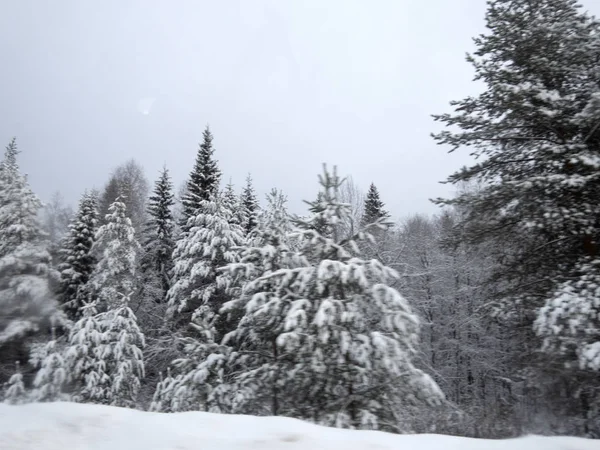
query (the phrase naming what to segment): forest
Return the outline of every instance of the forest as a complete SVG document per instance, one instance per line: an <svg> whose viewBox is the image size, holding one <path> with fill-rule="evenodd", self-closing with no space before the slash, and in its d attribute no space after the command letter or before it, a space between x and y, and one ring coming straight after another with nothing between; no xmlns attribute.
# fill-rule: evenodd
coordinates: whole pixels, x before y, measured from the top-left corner
<svg viewBox="0 0 600 450"><path fill-rule="evenodd" d="M114 169L101 189L88 189L73 208L58 195L44 206L19 167L18 139L8 142L0 168L0 400L13 404L61 401L102 404L166 413L189 411L290 417L328 426L405 433L435 433L500 439L529 433L600 438L600 23L573 0L489 0L485 33L475 38L476 51L467 57L483 87L480 94L452 102L450 112L432 116L444 129L431 135L442 151L470 152L474 163L448 175L446 182L456 186L456 195L432 200L440 206L437 215L408 215L394 223L384 200L400 193L378 191L376 173L371 186L360 186L329 164L315 178L315 197L307 200L305 214L290 214L285 193L275 187L263 198L255 192L252 177L268 177L268 173L254 174L236 187L220 169L218 137L205 127L186 184L174 187L167 165L159 174L145 174L142 162L130 159Z"/></svg>

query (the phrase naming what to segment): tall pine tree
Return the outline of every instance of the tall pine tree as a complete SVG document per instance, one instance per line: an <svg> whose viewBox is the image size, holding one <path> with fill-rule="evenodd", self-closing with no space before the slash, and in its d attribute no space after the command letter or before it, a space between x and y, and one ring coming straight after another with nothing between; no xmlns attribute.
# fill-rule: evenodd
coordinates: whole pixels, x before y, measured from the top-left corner
<svg viewBox="0 0 600 450"><path fill-rule="evenodd" d="M170 284L170 276L173 265L172 256L175 244L173 236L174 224L172 213L172 208L174 204L173 186L166 166L162 171L159 178L156 182L153 194L149 199L147 212L149 217L144 230L142 246L141 268L143 281L141 287L143 291L153 297L154 301L158 303L166 302L166 297Z"/></svg>
<svg viewBox="0 0 600 450"><path fill-rule="evenodd" d="M236 255L235 248L243 244L243 229L231 219L235 214L221 198L213 196L210 200L200 202L201 212L189 221L190 229L177 243L173 254L174 260L174 283L168 293L168 316L173 318L180 326L186 326L203 311L210 315L217 315L220 308L227 299L227 294L217 283L218 268L235 261ZM219 319L219 328L222 335L226 325Z"/></svg>
<svg viewBox="0 0 600 450"><path fill-rule="evenodd" d="M217 162L214 158L213 137L208 126L203 133L203 141L199 148L196 158L195 164L188 181L186 192L182 198L182 210L181 227L184 232L189 230L192 226L187 224L189 220L197 216L203 201L207 201L218 192L221 175Z"/></svg>
<svg viewBox="0 0 600 450"><path fill-rule="evenodd" d="M259 207L258 203L252 182L252 179L249 173L246 179L246 184L242 192L240 202L243 215L243 225L246 235L250 234L258 224L258 219Z"/></svg>
<svg viewBox="0 0 600 450"><path fill-rule="evenodd" d="M453 199L439 201L462 208L466 213L458 226L463 242L495 241L496 256L502 263L495 272L498 312L519 336L519 342L535 342L532 322L537 317L535 331L543 339L527 352L518 351L522 357L515 369L525 368L540 357L532 351L540 347L551 357L539 362L538 369L549 373L548 381L535 383L580 399L578 409L587 417L594 402L600 402L597 387L597 374L600 369L600 312L595 291L600 277L599 245L600 225L600 124L600 73L597 68L600 51L600 23L582 12L576 0L495 0L490 2L486 16L488 32L475 39L476 52L468 58L475 68L476 79L485 82L485 90L479 95L453 102L454 113L435 116L450 128L436 135L437 143L450 145L454 149L467 146L479 162L451 175L447 181L454 183L477 181L483 186L475 192L465 192ZM563 396L553 408L571 404ZM564 378L564 363L573 370ZM541 396L548 401L558 398L553 395ZM551 382L559 383L552 389Z"/></svg>
<svg viewBox="0 0 600 450"><path fill-rule="evenodd" d="M85 288L95 267L96 260L92 253L92 249L95 239L98 223L97 199L94 193L86 193L81 197L77 213L69 227L69 233L63 243L60 253L63 261L58 268L61 276L61 295L64 309L72 320L78 319L82 307L89 299Z"/></svg>
<svg viewBox="0 0 600 450"><path fill-rule="evenodd" d="M282 331L282 324L276 312L278 305L276 295L263 292L269 289L270 282L267 276L283 269L288 269L294 266L294 255L289 246L289 235L291 231L291 224L286 207L286 197L274 189L267 197L267 207L259 216L257 225L248 237L246 246L240 249L239 262L227 265L227 271L233 300L225 304L220 312L237 318L237 327L225 336L224 343L233 349L227 363L230 372L236 374L229 380L235 393L231 401L232 412L237 413L260 415L294 415L294 404L289 401L283 386L289 373L293 373L294 366L288 354L277 345L277 339Z"/></svg>
<svg viewBox="0 0 600 450"><path fill-rule="evenodd" d="M371 183L370 187L366 196L364 204L364 210L361 222L363 226L374 223L381 220L389 218L389 213L384 208L385 204L381 201L379 192L374 183Z"/></svg>
<svg viewBox="0 0 600 450"><path fill-rule="evenodd" d="M118 199L109 207L109 213L106 218L106 223L98 229L92 251L98 262L89 282L95 308L101 312L121 306L125 298L127 298L135 291L137 260L140 247L135 237L135 231L126 213L126 206Z"/></svg>
<svg viewBox="0 0 600 450"><path fill-rule="evenodd" d="M38 214L42 205L37 196L31 191L26 177L20 173L17 161L18 150L14 138L7 147L3 160L0 164L0 312L0 369L4 363L9 363L12 367L15 361L27 362L27 352L26 346L27 338L49 325L52 320L61 320L53 293L59 276L50 266L51 258L46 248L46 243L38 221ZM5 370L0 371L0 378L6 374Z"/></svg>

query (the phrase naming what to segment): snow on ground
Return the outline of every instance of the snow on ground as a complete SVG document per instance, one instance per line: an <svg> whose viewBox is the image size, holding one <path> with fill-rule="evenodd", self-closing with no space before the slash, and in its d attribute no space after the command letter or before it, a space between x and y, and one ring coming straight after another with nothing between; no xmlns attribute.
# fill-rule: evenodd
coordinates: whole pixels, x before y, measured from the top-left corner
<svg viewBox="0 0 600 450"><path fill-rule="evenodd" d="M172 414L153 413L106 406L69 403L40 403L15 406L0 404L0 450L232 450L250 449L271 450L538 450L600 450L600 441L587 440L578 438L529 436L517 439L495 441L464 438L439 435L398 435L368 431L353 431L322 427L294 419L225 415L196 412Z"/></svg>

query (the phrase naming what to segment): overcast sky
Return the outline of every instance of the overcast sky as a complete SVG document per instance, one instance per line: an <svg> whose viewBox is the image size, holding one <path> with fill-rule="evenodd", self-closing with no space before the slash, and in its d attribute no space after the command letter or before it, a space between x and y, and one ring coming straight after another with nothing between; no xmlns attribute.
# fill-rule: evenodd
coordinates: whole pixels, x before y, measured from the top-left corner
<svg viewBox="0 0 600 450"><path fill-rule="evenodd" d="M21 165L36 192L46 201L57 189L73 204L85 188L102 187L113 167L133 157L143 165L151 182L166 162L177 186L188 177L205 124L209 123L215 137L216 156L226 179L240 187L249 171L261 196L273 186L286 191L293 211L302 211L302 199L315 197L321 163L337 164L341 174L350 174L365 191L372 180L395 217L438 210L427 199L448 194L453 188L439 184L450 172L469 161L464 153L449 154L428 137L437 127L429 114L449 111L448 102L477 92L471 67L464 60L464 53L472 49L471 37L484 31L484 0L188 0L6 0L0 2L0 142L4 145L15 134L21 150ZM598 15L600 4L587 0L582 3Z"/></svg>

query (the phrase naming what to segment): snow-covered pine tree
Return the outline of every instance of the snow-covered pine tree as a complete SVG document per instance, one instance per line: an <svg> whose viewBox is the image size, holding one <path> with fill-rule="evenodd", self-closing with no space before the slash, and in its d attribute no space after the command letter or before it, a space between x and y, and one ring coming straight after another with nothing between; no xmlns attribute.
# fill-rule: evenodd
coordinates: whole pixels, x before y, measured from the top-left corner
<svg viewBox="0 0 600 450"><path fill-rule="evenodd" d="M120 293L120 305L98 314L93 304L85 306L82 317L75 323L70 332L68 343L64 352L64 370L67 375L65 383L73 401L98 403L116 406L131 407L136 406L136 399L144 373L143 350L145 343L144 336L138 327L135 315L128 305L130 299ZM58 376L57 372L47 371L54 377ZM43 387L42 379L39 388ZM56 369L61 370L57 363Z"/></svg>
<svg viewBox="0 0 600 450"><path fill-rule="evenodd" d="M477 243L489 240L497 243L498 259L503 262L494 275L498 289L499 311L515 330L532 330L532 321L537 316L536 331L543 339L542 347L550 356L537 366L551 372L550 379L561 384L560 391L581 399L581 412L586 415L597 387L598 356L600 352L599 306L593 291L597 289L600 224L600 113L600 73L597 68L600 51L600 22L580 11L576 0L495 0L490 2L486 16L488 32L475 39L476 52L468 58L475 68L477 79L485 83L485 92L453 103L455 112L435 117L451 128L436 135L436 140L453 148L468 147L480 162L451 175L448 182L479 181L483 187L475 192L466 192L453 199L439 201L463 208L467 212L460 224L464 241ZM514 345L522 356L517 369L539 359L537 355L522 351L520 342L536 342L532 331L525 335L520 331L519 342ZM564 361L573 369L570 375L560 376ZM559 399L553 394L540 397L550 400ZM507 249L506 242L516 243ZM538 381L537 386L550 384ZM568 401L560 397L563 406Z"/></svg>
<svg viewBox="0 0 600 450"><path fill-rule="evenodd" d="M215 338L214 319L218 317L207 310L196 318L193 325L197 333L194 337L189 336L181 339L179 343L183 357L176 359L172 364L172 371L168 370L168 376L158 383L150 408L151 411L166 412L203 411L218 413L231 413L232 384L230 384L228 375L232 369L228 366L229 355L231 351L229 347L217 344Z"/></svg>
<svg viewBox="0 0 600 450"><path fill-rule="evenodd" d="M286 207L286 197L275 189L267 195L267 206L258 217L257 224L248 236L246 245L240 249L239 262L229 264L226 268L226 280L230 283L229 288L234 299L224 305L220 313L235 316L238 326L225 337L223 343L233 349L227 364L231 373L236 373L232 380L232 412L259 415L294 415L294 407L287 402L281 385L294 367L286 353L281 351L276 342L277 338L282 331L282 322L273 319L272 315L277 313L278 304L274 294L268 292L270 281L262 278L281 269L291 268L293 264L293 254L288 247L288 236L291 231L291 226Z"/></svg>
<svg viewBox="0 0 600 450"><path fill-rule="evenodd" d="M97 198L93 193L86 192L81 198L77 213L69 227L69 233L63 242L60 252L63 262L59 265L61 288L61 297L63 308L71 320L77 320L80 316L81 307L88 299L85 287L94 269L96 261L91 251L95 239L98 223Z"/></svg>
<svg viewBox="0 0 600 450"><path fill-rule="evenodd" d="M136 397L140 387L140 381L144 374L143 349L145 345L144 335L139 328L136 317L129 305L135 284L136 259L139 248L131 222L125 215L125 205L117 199L110 207L105 224L98 229L92 251L98 261L88 283L89 293L80 305L79 318L70 329L68 341L64 347L50 343L41 358L40 370L34 384L37 389L33 392L44 401L68 396L77 402L90 402L129 407L135 406Z"/></svg>
<svg viewBox="0 0 600 450"><path fill-rule="evenodd" d="M69 375L67 372L67 368L64 357L65 355L64 351L66 346L68 336L64 336L56 337L53 329L53 335L51 340L45 343L39 343L32 350L29 363L38 370L33 381L33 388L29 395L30 400L35 402L54 401L70 401L71 397L67 392Z"/></svg>
<svg viewBox="0 0 600 450"><path fill-rule="evenodd" d="M16 159L18 152L14 138L7 147L4 158L0 165L0 312L0 361L12 364L19 359L22 363L27 361L26 339L54 321L63 321L53 294L58 276L50 266L51 258L46 249L44 237L37 219L41 204L40 200L30 189L26 177L20 173ZM4 381L5 370L0 370L0 382Z"/></svg>
<svg viewBox="0 0 600 450"><path fill-rule="evenodd" d="M122 296L121 306L99 314L96 319L99 323L102 331L101 344L95 351L95 355L99 363L104 363L103 369L111 381L105 386L105 392L102 396L108 404L115 406L130 407L135 407L137 395L144 375L144 368L143 351L145 344L145 338L138 325L136 316L129 306L129 297Z"/></svg>
<svg viewBox="0 0 600 450"><path fill-rule="evenodd" d="M389 213L384 208L385 204L381 201L379 192L374 183L371 183L364 202L363 214L361 222L363 226L367 225L389 218Z"/></svg>
<svg viewBox="0 0 600 450"><path fill-rule="evenodd" d="M236 249L244 243L243 228L233 220L234 211L230 210L224 198L212 196L210 200L201 202L199 215L187 222L192 226L177 243L174 253L174 274L175 282L168 293L169 305L167 317L175 322L175 328L184 329L184 336L178 342L183 357L173 361L173 376L168 377L158 385L152 406L153 410L171 411L202 410L217 412L229 412L229 384L226 378L226 367L229 351L227 347L219 344L223 336L236 326L233 320L219 313L222 306L229 298L225 283L219 282L219 268L237 259Z"/></svg>
<svg viewBox="0 0 600 450"><path fill-rule="evenodd" d="M245 231L246 235L250 234L258 224L259 206L252 181L251 175L249 174L246 179L246 184L242 192L240 199L241 209L243 216L243 222L242 224Z"/></svg>
<svg viewBox="0 0 600 450"><path fill-rule="evenodd" d="M229 215L229 222L234 225L243 227L243 223L245 218L240 199L235 192L234 186L230 180L223 191L220 195L223 203L224 208L232 212Z"/></svg>
<svg viewBox="0 0 600 450"><path fill-rule="evenodd" d="M124 297L128 297L134 292L136 283L136 271L137 259L140 248L135 236L135 231L126 213L126 205L118 199L109 207L109 213L106 218L106 223L99 228L96 234L96 238L91 252L98 261L89 281L90 290L95 307L100 312L122 306Z"/></svg>
<svg viewBox="0 0 600 450"><path fill-rule="evenodd" d="M188 231L192 225L188 225L189 220L196 217L201 212L200 208L203 201L209 201L212 196L216 195L218 191L221 174L214 156L214 149L212 144L213 138L208 126L207 126L203 133L203 142L200 146L197 155L194 167L188 180L186 192L181 199L182 205L182 220L181 227L184 232Z"/></svg>
<svg viewBox="0 0 600 450"><path fill-rule="evenodd" d="M27 403L29 399L27 391L24 383L23 376L20 369L18 361L17 360L16 364L16 370L4 387L3 397L3 401L9 404L14 404L12 405Z"/></svg>
<svg viewBox="0 0 600 450"><path fill-rule="evenodd" d="M177 243L173 254L174 260L174 283L168 293L168 317L173 318L180 328L189 324L195 316L206 310L216 315L223 303L228 300L225 290L219 287L217 282L218 268L236 260L235 248L243 244L243 229L232 220L233 211L228 208L222 197L213 197L209 200L200 202L201 211L195 218L188 220L191 227ZM229 331L224 320L218 319L216 327L219 341L223 334Z"/></svg>
<svg viewBox="0 0 600 450"><path fill-rule="evenodd" d="M418 320L403 297L387 284L397 276L395 272L375 260L363 261L346 248L357 249L356 243L336 240L336 225L350 214L349 205L338 202L337 193L342 181L335 175L326 171L320 178L322 189L318 202L309 202L312 217L306 220L297 219L295 233L301 240L300 253L294 257L292 266L266 273L248 285L253 294L244 318L259 324L255 332L250 328L244 332L259 344L258 331L266 331L269 341L276 345L278 357L275 361L279 381L274 385L279 399L285 399L286 406L280 413L331 425L344 427L384 429L396 431L408 428L404 414L415 403L439 403L444 397L432 379L414 366L413 359L417 350ZM315 229L325 229L325 236ZM362 231L356 238L366 238Z"/></svg>
<svg viewBox="0 0 600 450"><path fill-rule="evenodd" d="M168 290L170 286L170 274L173 266L172 257L175 244L173 236L174 228L172 209L174 203L173 186L166 166L162 171L159 178L156 182L153 194L149 199L148 212L149 219L144 229L142 245L142 254L140 264L142 275L142 297L151 296L156 303L165 303Z"/></svg>

